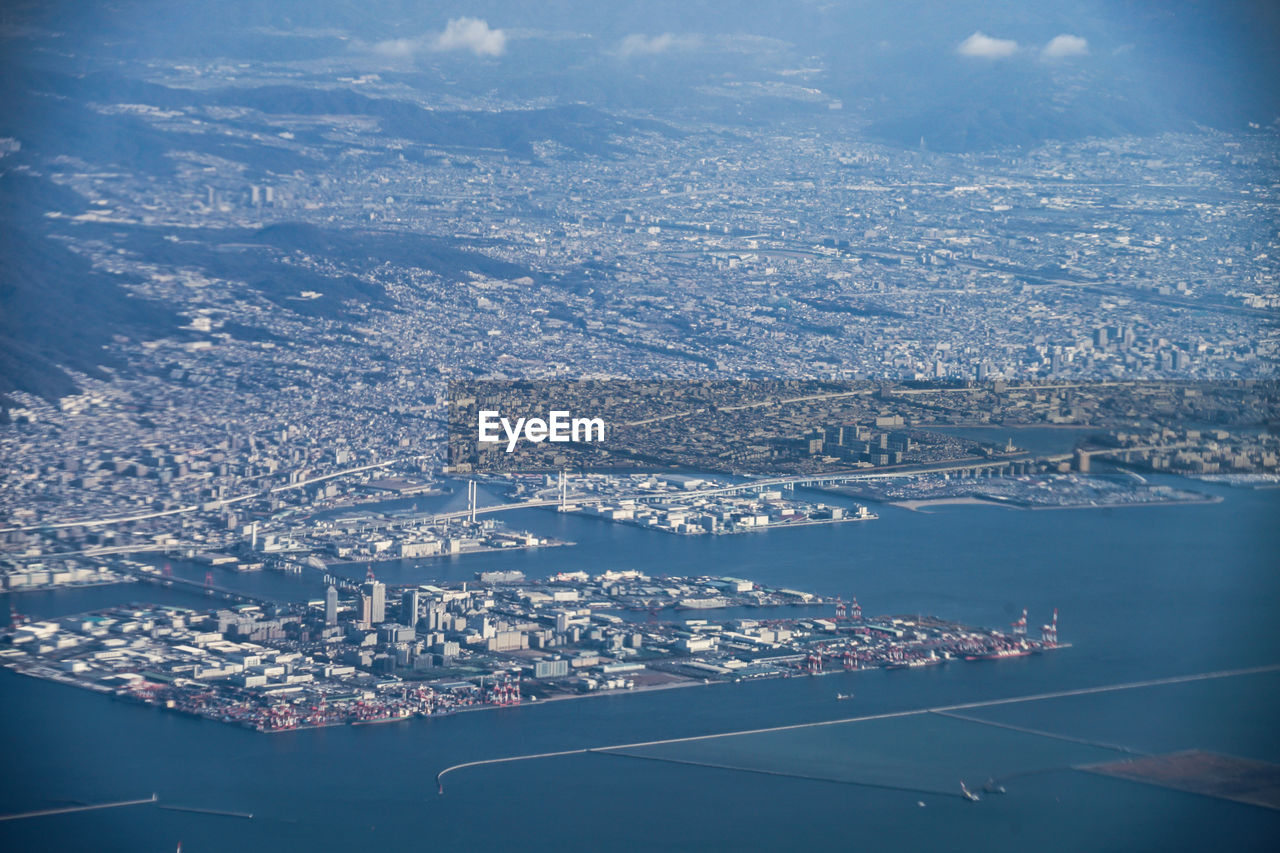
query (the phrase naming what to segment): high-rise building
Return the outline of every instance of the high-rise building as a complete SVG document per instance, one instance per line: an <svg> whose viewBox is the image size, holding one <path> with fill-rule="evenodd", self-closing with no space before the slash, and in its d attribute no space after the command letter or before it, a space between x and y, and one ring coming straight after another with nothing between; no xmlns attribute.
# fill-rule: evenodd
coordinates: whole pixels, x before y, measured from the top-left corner
<svg viewBox="0 0 1280 853"><path fill-rule="evenodd" d="M427 612L428 626L430 631L444 630L445 608L443 602L437 601L433 601L428 604Z"/></svg>
<svg viewBox="0 0 1280 853"><path fill-rule="evenodd" d="M327 588L325 598L325 624L329 626L337 625L338 593L336 587L331 584Z"/></svg>
<svg viewBox="0 0 1280 853"><path fill-rule="evenodd" d="M371 580L362 585L362 592L370 601L370 624L379 624L385 621L385 584L375 580Z"/></svg>
<svg viewBox="0 0 1280 853"><path fill-rule="evenodd" d="M415 589L406 591L402 594L401 603L401 611L400 622L410 628L416 628L418 620L419 606L419 591Z"/></svg>
<svg viewBox="0 0 1280 853"><path fill-rule="evenodd" d="M359 612L359 624L366 628L373 624L372 615L372 599L370 595L363 591L360 595L359 603L360 607Z"/></svg>

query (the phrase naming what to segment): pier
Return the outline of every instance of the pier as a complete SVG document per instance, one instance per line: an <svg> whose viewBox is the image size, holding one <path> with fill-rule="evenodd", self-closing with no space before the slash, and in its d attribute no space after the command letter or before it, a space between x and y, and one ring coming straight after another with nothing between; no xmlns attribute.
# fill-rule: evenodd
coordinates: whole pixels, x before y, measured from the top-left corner
<svg viewBox="0 0 1280 853"><path fill-rule="evenodd" d="M227 817L243 819L252 819L254 815L248 812L240 812L228 810L223 810L190 806L170 805L161 805L157 807L166 810L222 817Z"/></svg>
<svg viewBox="0 0 1280 853"><path fill-rule="evenodd" d="M993 721L957 713L945 711L933 711L935 715L1035 736L1065 741L1098 748L1115 751L1137 756L1144 756L1149 754L1129 747L1020 726L1012 724Z"/></svg>
<svg viewBox="0 0 1280 853"><path fill-rule="evenodd" d="M745 730L655 740L590 748L582 748L535 754L511 756L460 763L443 769L436 776L438 793L444 794L443 780L446 775L467 768L587 753L615 753L625 750L743 736L934 714L944 714L975 709L1129 690L1249 675L1280 672L1280 663L1256 667L1216 671L1011 697L858 716ZM1074 738L1032 730L1025 730L1030 733L1070 740ZM1136 752L1108 744L1105 748ZM769 772L773 775L789 775L762 770L750 772ZM726 769L749 770L745 768L722 767ZM988 722L965 717L974 722Z"/></svg>
<svg viewBox="0 0 1280 853"><path fill-rule="evenodd" d="M955 791L931 789L820 776L790 771L775 770L764 768L729 765L703 761L637 754L617 751L612 750L586 750L589 752L633 759L757 774L879 789L959 798L966 799L962 793Z"/></svg>
<svg viewBox="0 0 1280 853"><path fill-rule="evenodd" d="M97 810L156 803L157 795L153 793L149 798L85 805L53 808L0 816L0 821L9 821Z"/></svg>

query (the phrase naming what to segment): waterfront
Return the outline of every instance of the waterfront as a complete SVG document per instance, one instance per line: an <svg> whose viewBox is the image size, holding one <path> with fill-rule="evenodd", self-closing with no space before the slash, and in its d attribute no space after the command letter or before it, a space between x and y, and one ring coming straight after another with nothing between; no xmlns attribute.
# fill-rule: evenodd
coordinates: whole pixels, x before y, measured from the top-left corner
<svg viewBox="0 0 1280 853"><path fill-rule="evenodd" d="M0 824L4 845L63 849L90 835L121 849L243 849L349 849L370 846L608 846L614 849L724 847L789 849L799 843L868 843L973 850L1179 848L1212 833L1225 847L1268 849L1280 819L1262 809L1059 769L1010 782L1009 793L971 805L950 794L931 795L595 754L476 768L451 775L446 795L436 795L433 775L449 765L478 759L775 726L1280 662L1280 632L1273 621L1280 590L1274 570L1280 493L1196 484L1224 500L1216 504L1086 512L1013 513L985 506L944 507L925 514L884 506L875 524L817 526L747 537L676 537L538 510L516 513L511 523L579 546L384 565L378 575L389 583L471 578L484 569L520 569L532 578L561 570L637 569L678 573L713 572L858 598L871 612L921 612L1002 628L1026 606L1036 626L1058 606L1067 649L1053 655L912 671L870 672L601 697L390 725L295 732L269 738L2 672L6 814L70 802L106 802L160 794L161 803L252 812L254 820L238 820L141 806ZM987 776L1101 760L1097 751L933 715L733 739L724 764L953 792L961 775L979 785ZM1280 676L1254 675L984 709L984 718L1154 751L1200 748L1280 762L1273 712L1280 706ZM200 607L204 596L136 585L22 594L18 609L41 617L141 598ZM292 597L318 595L319 577L257 573L224 579L252 591ZM687 761L708 757L684 750L667 756ZM513 815L510 821L492 821L496 809Z"/></svg>

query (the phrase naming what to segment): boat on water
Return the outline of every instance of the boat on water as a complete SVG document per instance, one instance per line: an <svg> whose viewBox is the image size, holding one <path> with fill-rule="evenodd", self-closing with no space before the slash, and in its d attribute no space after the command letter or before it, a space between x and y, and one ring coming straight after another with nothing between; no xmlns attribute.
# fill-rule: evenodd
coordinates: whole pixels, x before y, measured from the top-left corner
<svg viewBox="0 0 1280 853"><path fill-rule="evenodd" d="M854 694L850 693L850 694L837 693L836 696L837 701L847 700L853 698Z"/></svg>
<svg viewBox="0 0 1280 853"><path fill-rule="evenodd" d="M391 716L377 717L366 719L351 720L350 725L355 726L370 725L401 722L412 718L408 715L404 716L396 715Z"/></svg>
<svg viewBox="0 0 1280 853"><path fill-rule="evenodd" d="M943 663L945 659L933 657L935 658L921 658L908 661L900 661L887 665L886 669L893 670L925 667L939 665Z"/></svg>
<svg viewBox="0 0 1280 853"><path fill-rule="evenodd" d="M675 609L680 610L691 610L714 609L724 608L730 605L729 599L721 597L714 597L710 598L687 598L679 600L676 605Z"/></svg>
<svg viewBox="0 0 1280 853"><path fill-rule="evenodd" d="M990 660L998 660L1007 658L1028 656L1034 651L1030 648L1015 647L1011 648L1004 648L981 654L969 655L965 657L965 661Z"/></svg>
<svg viewBox="0 0 1280 853"><path fill-rule="evenodd" d="M974 802L980 801L980 797L968 789L962 779L960 785L962 796L967 800Z"/></svg>

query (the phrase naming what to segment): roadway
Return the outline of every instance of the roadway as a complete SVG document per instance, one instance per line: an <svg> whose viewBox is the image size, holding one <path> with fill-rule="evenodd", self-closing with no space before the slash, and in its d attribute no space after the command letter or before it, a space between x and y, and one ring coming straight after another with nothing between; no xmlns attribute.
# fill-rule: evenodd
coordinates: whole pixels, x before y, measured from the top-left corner
<svg viewBox="0 0 1280 853"><path fill-rule="evenodd" d="M1072 458L1070 454L1043 456L1025 454L995 459L976 457L959 461L916 466L898 469L879 469L869 471L809 474L753 480L724 486L671 493L642 492L605 496L583 495L567 495L563 502L559 497L485 506L432 515L424 514L394 521L366 523L360 526L378 529L427 522L440 522L517 510L557 506L563 503L613 503L625 501L637 502L678 499L683 500L780 488L788 489L800 486L824 486L855 481L918 476L922 474L941 473L1003 467L1031 461L1062 462Z"/></svg>
<svg viewBox="0 0 1280 853"><path fill-rule="evenodd" d="M121 524L201 511L215 510L244 501L305 487L323 481L407 462L430 458L422 455L384 461L342 470L263 490L259 490L232 498L220 499L200 504L192 504L168 510L129 515L60 522L47 522L22 526L0 528L0 533L21 532L60 529L74 527L95 527Z"/></svg>
<svg viewBox="0 0 1280 853"><path fill-rule="evenodd" d="M276 602L238 590L211 583L207 583L187 578L148 571L140 568L120 564L113 566L114 570L137 577L141 581L155 583L168 586L178 586L219 596L224 599L261 605L268 605Z"/></svg>
<svg viewBox="0 0 1280 853"><path fill-rule="evenodd" d="M1062 462L1071 459L1071 454L1044 456L1024 454L995 459L975 457L950 462L868 471L809 474L753 480L723 486L672 493L641 492L601 496L595 495L571 494L563 498L539 498L523 501L488 505L436 514L423 513L376 521L363 521L354 526L364 530L383 530L419 524L433 524L519 510L555 507L566 503L585 504L616 503L625 501L640 502L677 499L684 500L781 488L788 489L800 486L825 486L854 481L917 476L923 474L952 472L1004 467L1030 461ZM305 534L307 527L290 529L291 534Z"/></svg>
<svg viewBox="0 0 1280 853"><path fill-rule="evenodd" d="M801 486L828 486L860 481L1001 468L1029 462L1058 463L1072 459L1072 454L1035 455L1027 453L995 458L973 457L945 462L854 471L796 475L759 479L717 487L684 491L676 494L647 492L602 496L574 495L489 505L437 514L422 513L391 520L364 522L357 526L363 529L390 529L424 523L433 524L525 509L546 508L568 503L641 502L679 498L683 500L781 488L790 489ZM4 529L0 532L120 523L203 509L216 509L233 503L330 479L422 458L408 457L335 472L274 489L203 505L158 513L92 521L68 522ZM111 546L71 553L39 556L100 556L115 554L167 551L179 546L150 544ZM1107 448L1087 451L1089 456L1178 449L1189 445L1181 444ZM846 396L851 392L836 392L829 394L800 397L785 402ZM748 408L760 405L776 405L777 401L744 404L735 408ZM290 534L304 534L309 528L298 527L289 529ZM958 394L972 389L952 389ZM683 413L664 417L681 417Z"/></svg>

